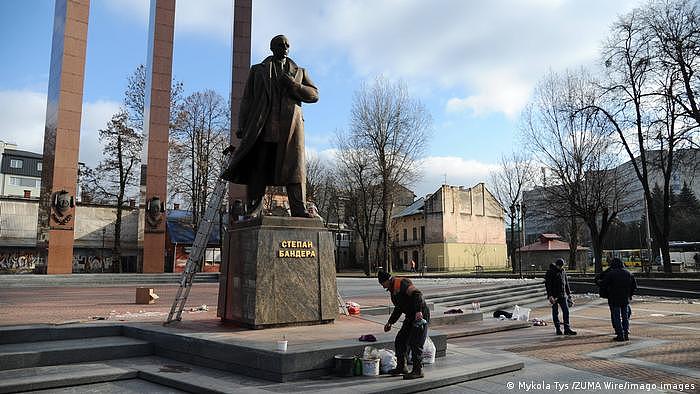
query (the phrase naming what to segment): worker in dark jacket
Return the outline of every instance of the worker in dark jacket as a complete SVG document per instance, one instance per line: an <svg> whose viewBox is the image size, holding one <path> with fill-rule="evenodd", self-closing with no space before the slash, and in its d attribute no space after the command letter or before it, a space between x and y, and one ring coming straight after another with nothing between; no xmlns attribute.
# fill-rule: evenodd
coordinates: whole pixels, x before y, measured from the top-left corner
<svg viewBox="0 0 700 394"><path fill-rule="evenodd" d="M555 326L557 335L576 335L577 333L570 328L569 313L569 303L573 303L566 273L563 267L564 263L563 259L559 258L555 262L551 264L545 276L545 282L548 300L552 306L552 314L553 322ZM559 317L558 318L559 306L562 310L564 327L564 332L561 331Z"/></svg>
<svg viewBox="0 0 700 394"><path fill-rule="evenodd" d="M608 303L611 313L611 322L616 334L615 341L629 341L629 319L631 312L629 305L631 299L637 287L635 278L630 272L625 269L622 261L618 258L613 258L610 264L610 269L602 278L601 287L607 295Z"/></svg>
<svg viewBox="0 0 700 394"><path fill-rule="evenodd" d="M422 370L422 362L423 346L426 340L428 331L428 324L430 320L430 312L423 298L422 292L416 288L410 279L393 277L388 273L381 270L378 274L378 281L391 295L391 300L394 305L394 309L387 323L384 327L384 331L388 332L401 315L405 313L405 319L395 339L395 348L397 359L397 367L388 372L393 375L404 375L404 379L414 379L424 377ZM413 370L408 374L406 363L406 355L409 347L411 351Z"/></svg>

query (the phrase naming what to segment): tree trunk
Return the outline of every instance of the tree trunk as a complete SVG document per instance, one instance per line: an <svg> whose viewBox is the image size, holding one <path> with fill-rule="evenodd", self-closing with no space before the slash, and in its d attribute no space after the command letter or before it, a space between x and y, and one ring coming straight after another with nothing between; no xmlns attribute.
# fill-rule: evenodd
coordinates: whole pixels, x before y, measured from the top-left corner
<svg viewBox="0 0 700 394"><path fill-rule="evenodd" d="M577 248L579 243L578 236L578 227L576 223L576 218L572 216L571 220L569 232L569 236L570 240L569 245L569 265L568 263L569 270L574 270L577 266Z"/></svg>
<svg viewBox="0 0 700 394"><path fill-rule="evenodd" d="M598 274L602 273L602 255L603 255L601 239L600 238L598 232L589 226L590 233L593 250L594 259L594 263L595 273Z"/></svg>
<svg viewBox="0 0 700 394"><path fill-rule="evenodd" d="M115 222L114 227L114 236L112 256L113 271L117 273L122 273L121 260L121 247L120 243L121 233L123 202L118 200Z"/></svg>

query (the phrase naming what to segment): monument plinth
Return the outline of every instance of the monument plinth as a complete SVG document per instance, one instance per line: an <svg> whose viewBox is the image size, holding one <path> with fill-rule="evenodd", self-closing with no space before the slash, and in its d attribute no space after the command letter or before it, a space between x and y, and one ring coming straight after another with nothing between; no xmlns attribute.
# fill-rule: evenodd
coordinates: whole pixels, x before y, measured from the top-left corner
<svg viewBox="0 0 700 394"><path fill-rule="evenodd" d="M334 259L334 242L332 234L324 228L320 219L289 217L262 216L253 220L231 224L225 234L226 252L222 261L218 308L217 315L224 321L229 321L253 328L316 324L333 322L338 313L337 294Z"/></svg>

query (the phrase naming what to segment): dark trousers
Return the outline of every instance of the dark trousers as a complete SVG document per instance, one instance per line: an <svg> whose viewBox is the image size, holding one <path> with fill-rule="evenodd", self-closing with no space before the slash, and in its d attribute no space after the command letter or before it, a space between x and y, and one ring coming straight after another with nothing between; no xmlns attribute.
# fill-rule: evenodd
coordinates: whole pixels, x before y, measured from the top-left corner
<svg viewBox="0 0 700 394"><path fill-rule="evenodd" d="M411 349L412 362L414 366L418 365L422 365L422 361L423 347L427 337L428 329L427 323L419 328L414 326L414 321L404 320L401 328L396 336L394 344L397 358L405 358L409 348Z"/></svg>
<svg viewBox="0 0 700 394"><path fill-rule="evenodd" d="M569 315L569 309L566 297L558 297L553 305L552 303L552 318L554 325L559 330L560 324L558 313L559 311L559 307L561 307L563 316L563 322L565 329L570 328Z"/></svg>
<svg viewBox="0 0 700 394"><path fill-rule="evenodd" d="M629 319L631 315L631 308L628 303L628 305L623 305L621 306L609 304L611 315L611 322L617 336L622 337L629 334Z"/></svg>
<svg viewBox="0 0 700 394"><path fill-rule="evenodd" d="M251 210L259 205L264 197L266 191L266 187L274 183L275 175L275 168L277 144L266 142L259 142L260 146L258 149L259 154L256 158L257 162L256 168L261 172L253 181L248 184L248 193L247 191L248 204L255 204L249 208ZM286 184L286 188L290 206L291 216L304 216L306 212L301 182Z"/></svg>

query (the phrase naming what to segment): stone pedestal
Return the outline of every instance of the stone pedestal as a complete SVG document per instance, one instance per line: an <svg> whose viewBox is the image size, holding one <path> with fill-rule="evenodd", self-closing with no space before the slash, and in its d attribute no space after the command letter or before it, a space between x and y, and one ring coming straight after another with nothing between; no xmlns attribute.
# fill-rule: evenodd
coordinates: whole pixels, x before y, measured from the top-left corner
<svg viewBox="0 0 700 394"><path fill-rule="evenodd" d="M332 234L322 226L321 221L316 219L277 217L266 216L251 221L234 223L228 229L223 240L227 245L222 261L218 309L217 314L222 320L235 322L251 328L259 328L326 323L332 322L338 315L337 294L334 259L334 244Z"/></svg>

